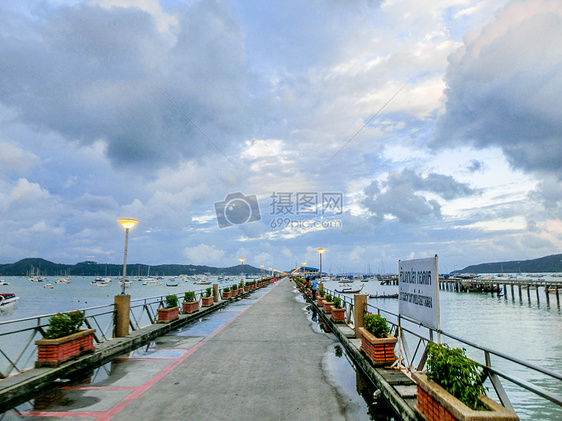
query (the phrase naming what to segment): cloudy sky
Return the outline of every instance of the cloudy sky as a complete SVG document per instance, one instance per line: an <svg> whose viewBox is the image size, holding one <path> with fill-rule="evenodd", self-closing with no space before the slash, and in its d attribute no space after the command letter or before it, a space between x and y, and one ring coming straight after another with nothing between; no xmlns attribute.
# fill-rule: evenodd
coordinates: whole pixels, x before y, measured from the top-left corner
<svg viewBox="0 0 562 421"><path fill-rule="evenodd" d="M86 260L122 264L124 232L117 218L139 219L129 236L129 262L196 264L233 267L241 256L251 265L285 269L304 262L318 266L318 247L326 248L322 267L333 272L396 272L397 260L438 255L441 273L481 262L529 259L562 252L562 3L558 0L281 0L2 0L0 7L0 263L10 263L29 256L70 264Z"/></svg>

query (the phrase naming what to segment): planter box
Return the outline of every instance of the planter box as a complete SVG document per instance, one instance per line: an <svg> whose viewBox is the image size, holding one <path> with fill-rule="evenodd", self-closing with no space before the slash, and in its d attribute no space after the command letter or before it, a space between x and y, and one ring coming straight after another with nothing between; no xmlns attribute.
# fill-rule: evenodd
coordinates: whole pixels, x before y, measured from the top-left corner
<svg viewBox="0 0 562 421"><path fill-rule="evenodd" d="M514 421L519 420L517 415L484 395L479 398L489 411L472 410L446 391L440 386L434 382L427 379L427 375L417 372L412 372L412 377L417 386L417 404L415 407L416 412L426 421L456 420L461 421Z"/></svg>
<svg viewBox="0 0 562 421"><path fill-rule="evenodd" d="M331 313L332 305L333 307L333 302L329 301L323 301L323 309L325 313Z"/></svg>
<svg viewBox="0 0 562 421"><path fill-rule="evenodd" d="M54 339L42 339L35 342L38 348L38 356L34 367L57 367L64 362L77 357L83 354L95 351L95 347L93 342L95 329L86 329L62 338Z"/></svg>
<svg viewBox="0 0 562 421"><path fill-rule="evenodd" d="M211 306L213 305L214 301L214 297L212 296L208 297L202 297L202 306L206 307Z"/></svg>
<svg viewBox="0 0 562 421"><path fill-rule="evenodd" d="M331 311L333 321L337 323L345 323L345 308L342 308L336 309L333 305Z"/></svg>
<svg viewBox="0 0 562 421"><path fill-rule="evenodd" d="M232 292L231 291L227 292L225 292L223 291L222 295L222 299L225 300L230 299L232 294Z"/></svg>
<svg viewBox="0 0 562 421"><path fill-rule="evenodd" d="M371 361L374 366L378 366L391 365L396 359L394 352L394 348L397 341L397 338L391 335L387 334L385 338L377 338L365 329L362 326L359 330L361 334L361 349Z"/></svg>
<svg viewBox="0 0 562 421"><path fill-rule="evenodd" d="M231 290L231 297L236 297L238 295L238 291L237 289L235 290Z"/></svg>
<svg viewBox="0 0 562 421"><path fill-rule="evenodd" d="M324 297L317 297L317 303L319 307L323 307L323 303L325 299L325 295Z"/></svg>
<svg viewBox="0 0 562 421"><path fill-rule="evenodd" d="M157 323L167 323L178 318L179 318L179 308L177 305L176 307L168 308L158 308L157 310L158 314L158 318Z"/></svg>
<svg viewBox="0 0 562 421"><path fill-rule="evenodd" d="M182 302L182 313L187 314L189 314L199 310L199 301L185 302L186 301Z"/></svg>

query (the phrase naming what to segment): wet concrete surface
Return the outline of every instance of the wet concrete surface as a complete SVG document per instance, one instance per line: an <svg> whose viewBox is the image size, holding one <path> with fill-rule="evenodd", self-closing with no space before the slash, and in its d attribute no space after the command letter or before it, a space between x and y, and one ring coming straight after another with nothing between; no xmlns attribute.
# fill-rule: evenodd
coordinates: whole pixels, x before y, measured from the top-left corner
<svg viewBox="0 0 562 421"><path fill-rule="evenodd" d="M355 371L348 361L336 352L334 339L323 333L320 326L309 318L309 329L322 338L310 338L294 316L281 320L280 299L271 299L276 316L272 318L269 310L252 307L271 290L272 286L255 292L251 298L232 303L224 309L158 339L146 346L130 352L95 370L87 378L73 382L62 380L49 392L0 415L0 420L98 420L207 419L315 419L392 420L392 417L376 418L369 414L370 408L352 385L356 380ZM297 334L287 332L279 338L267 337L267 331L284 323L299 325ZM288 281L283 281L288 286L286 295L299 307L298 299ZM253 310L258 320L237 319L247 311ZM298 351L318 353L317 357L304 354L302 360L298 356ZM219 401L223 403L218 413L211 410ZM190 417L184 413L185 408L196 409ZM263 373L271 366L271 373ZM230 324L230 330L222 332Z"/></svg>

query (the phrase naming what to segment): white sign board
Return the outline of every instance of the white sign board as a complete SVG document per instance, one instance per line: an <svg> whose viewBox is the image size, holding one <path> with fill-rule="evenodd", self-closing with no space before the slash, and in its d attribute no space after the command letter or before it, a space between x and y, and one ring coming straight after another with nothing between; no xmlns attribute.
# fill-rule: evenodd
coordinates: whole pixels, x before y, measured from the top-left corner
<svg viewBox="0 0 562 421"><path fill-rule="evenodd" d="M420 322L425 326L439 329L439 284L437 266L437 254L436 257L403 261L399 261L399 314L410 318Z"/></svg>

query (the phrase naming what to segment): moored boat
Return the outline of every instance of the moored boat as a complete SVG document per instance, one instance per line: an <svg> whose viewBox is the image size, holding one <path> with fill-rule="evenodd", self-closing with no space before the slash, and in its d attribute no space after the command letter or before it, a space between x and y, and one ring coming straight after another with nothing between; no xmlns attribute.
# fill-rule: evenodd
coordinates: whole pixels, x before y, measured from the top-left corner
<svg viewBox="0 0 562 421"><path fill-rule="evenodd" d="M370 293L369 298L398 298L399 294L397 293L393 294L371 294Z"/></svg>
<svg viewBox="0 0 562 421"><path fill-rule="evenodd" d="M0 293L0 309L8 308L14 305L20 299L15 294L11 293Z"/></svg>
<svg viewBox="0 0 562 421"><path fill-rule="evenodd" d="M2 279L0 279L0 286L2 286L11 285L8 282Z"/></svg>
<svg viewBox="0 0 562 421"><path fill-rule="evenodd" d="M354 293L358 293L363 289L364 285L361 285L361 287L356 289L350 288L342 288L341 290L335 289L335 292L340 293L348 294Z"/></svg>

